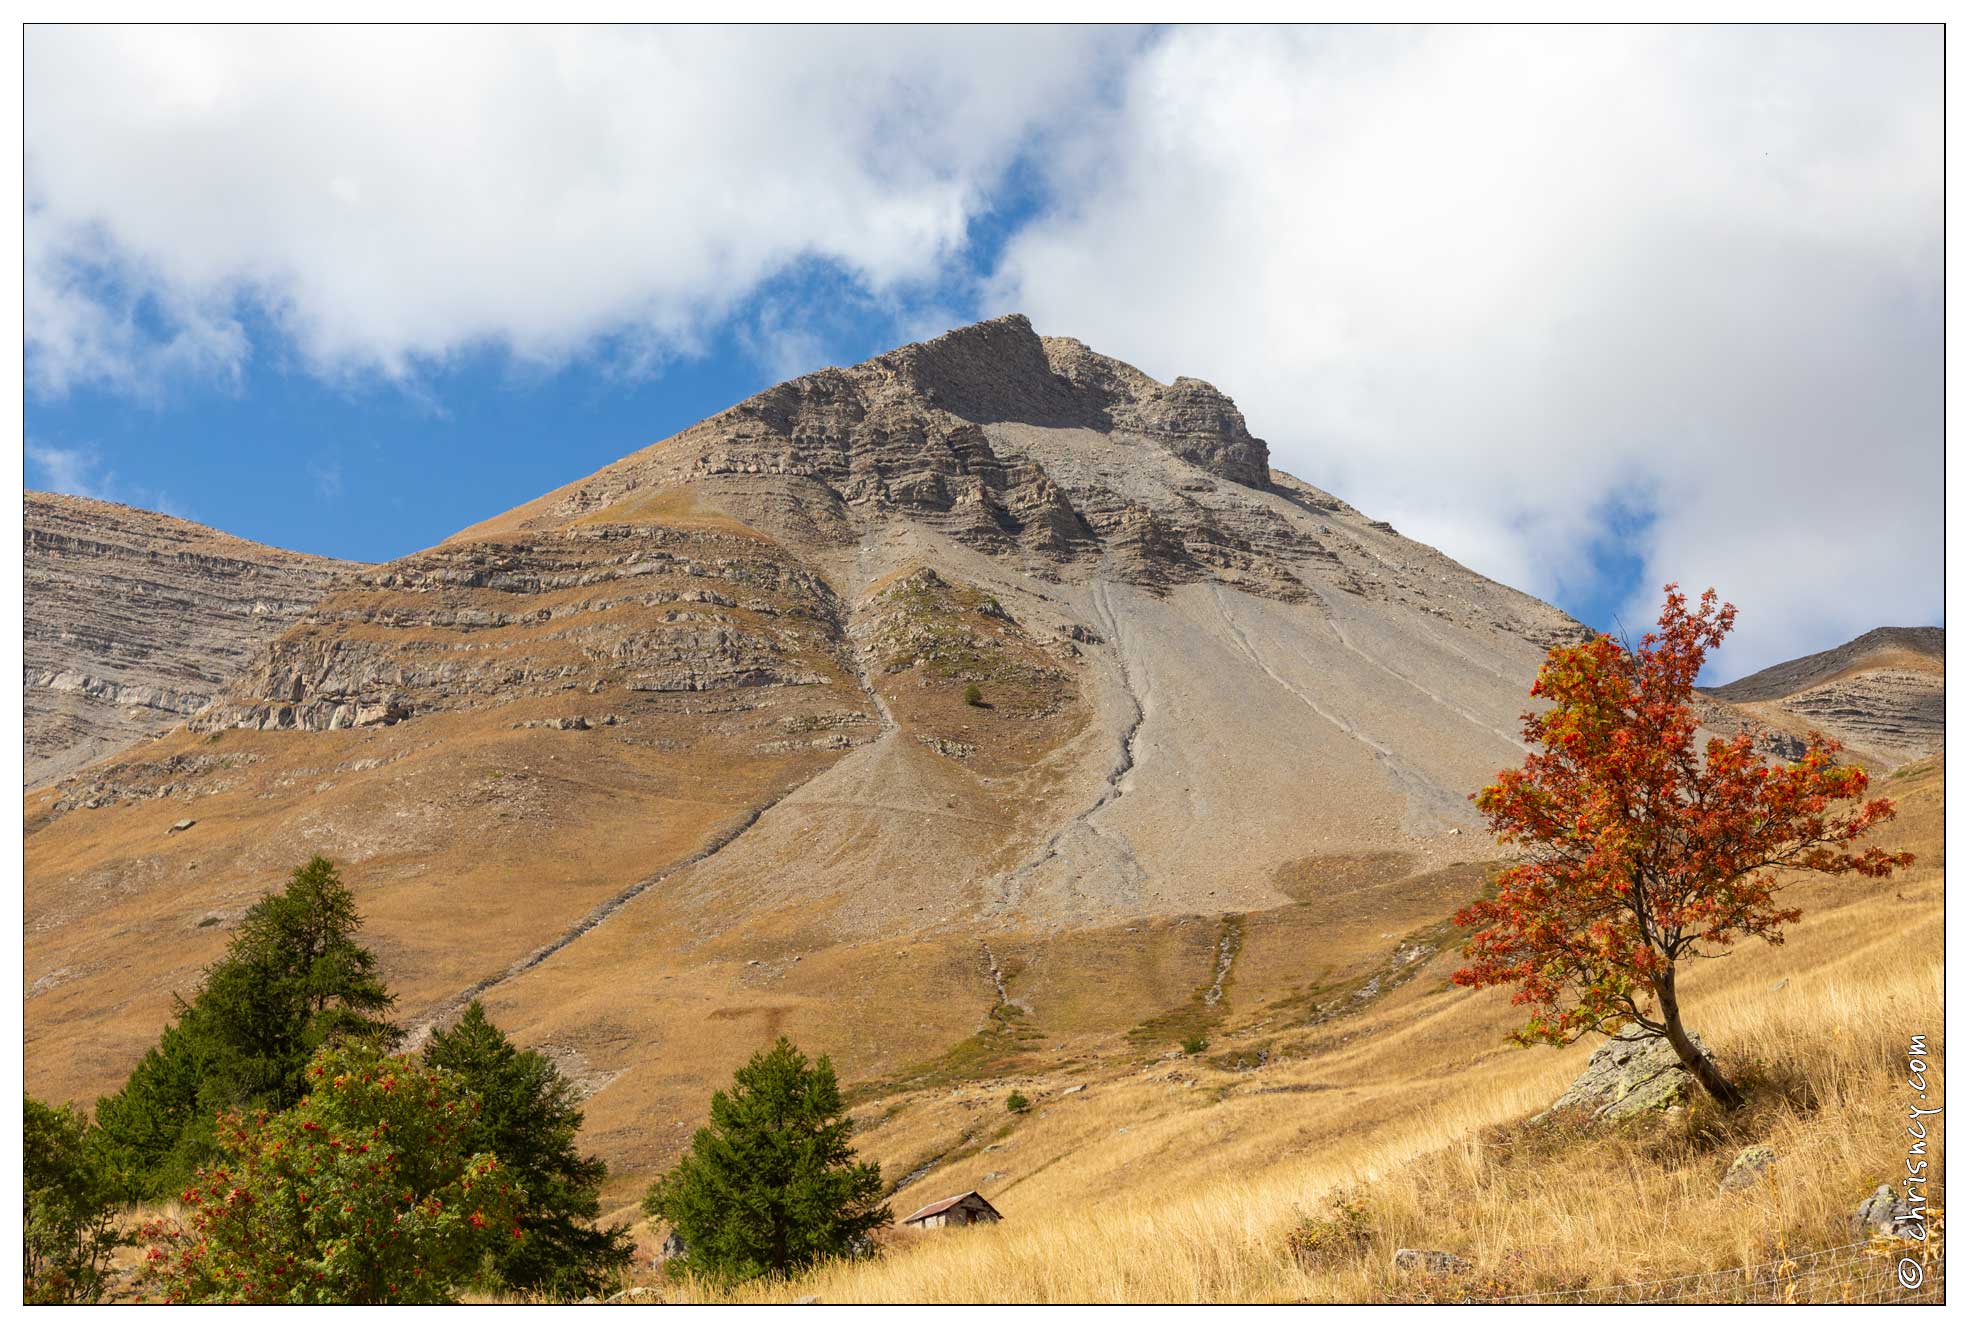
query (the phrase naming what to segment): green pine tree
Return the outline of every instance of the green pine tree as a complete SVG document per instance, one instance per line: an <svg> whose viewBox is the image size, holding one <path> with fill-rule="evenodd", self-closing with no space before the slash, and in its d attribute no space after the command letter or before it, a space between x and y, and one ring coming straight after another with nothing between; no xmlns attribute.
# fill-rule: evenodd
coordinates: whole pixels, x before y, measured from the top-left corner
<svg viewBox="0 0 1969 1329"><path fill-rule="evenodd" d="M179 1000L175 1019L118 1093L98 1101L97 1116L103 1156L119 1170L132 1196L154 1197L174 1190L212 1154L214 1117L221 1110L251 1106L283 1111L306 1094L305 1069L315 1052L333 1039L365 1038L391 1046L400 1032L383 1018L394 1002L378 976L374 955L354 941L363 923L353 897L327 859L317 857L294 871L283 891L268 894L248 910L222 957L206 970L201 990L188 1002Z"/></svg>
<svg viewBox="0 0 1969 1329"><path fill-rule="evenodd" d="M829 1257L850 1257L865 1248L867 1234L891 1221L877 1165L858 1162L848 1143L853 1124L845 1115L832 1064L824 1055L813 1065L784 1036L736 1072L732 1089L713 1094L709 1125L697 1131L686 1157L656 1182L644 1199L645 1213L668 1222L686 1245L681 1266L691 1272L723 1282L792 1272Z"/></svg>
<svg viewBox="0 0 1969 1329"><path fill-rule="evenodd" d="M423 1052L426 1064L453 1073L481 1102L480 1114L466 1134L465 1153L493 1153L527 1193L520 1238L502 1232L490 1252L489 1265L497 1285L514 1293L572 1301L612 1289L616 1274L633 1258L634 1244L626 1224L597 1229L600 1188L608 1172L600 1158L580 1155L575 1142L583 1120L579 1091L540 1052L517 1049L474 1000L452 1028L433 1033Z"/></svg>
<svg viewBox="0 0 1969 1329"><path fill-rule="evenodd" d="M216 1113L229 1105L215 1071L220 1054L195 1010L179 1000L177 1017L133 1070L122 1090L98 1100L92 1145L123 1196L131 1200L157 1198L177 1190L216 1147L214 1124Z"/></svg>
<svg viewBox="0 0 1969 1329"><path fill-rule="evenodd" d="M294 871L284 891L263 897L243 918L222 960L207 971L205 986L195 1004L223 1054L220 1070L235 1101L284 1109L306 1094L305 1071L316 1050L333 1038L361 1038L393 1045L400 1031L380 1018L394 1003L378 976L374 954L354 942L363 922L352 895L328 860L318 856Z"/></svg>

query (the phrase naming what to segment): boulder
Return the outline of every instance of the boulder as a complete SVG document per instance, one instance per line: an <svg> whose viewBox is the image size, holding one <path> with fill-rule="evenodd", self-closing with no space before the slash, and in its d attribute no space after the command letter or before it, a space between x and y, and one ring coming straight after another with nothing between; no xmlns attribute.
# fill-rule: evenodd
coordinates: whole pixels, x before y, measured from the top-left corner
<svg viewBox="0 0 1969 1329"><path fill-rule="evenodd" d="M186 818L177 821L168 829L167 834L176 834L190 829L197 824L195 820Z"/></svg>
<svg viewBox="0 0 1969 1329"><path fill-rule="evenodd" d="M1594 1053L1585 1071L1553 1105L1551 1112L1587 1107L1597 1119L1620 1120L1648 1111L1661 1111L1688 1101L1697 1085L1665 1038L1649 1035L1631 1023ZM1693 1038L1698 1048L1709 1053L1700 1038Z"/></svg>
<svg viewBox="0 0 1969 1329"><path fill-rule="evenodd" d="M1449 1274L1468 1272L1472 1267L1470 1262L1447 1251L1400 1248L1394 1254L1394 1265L1397 1270L1414 1273Z"/></svg>
<svg viewBox="0 0 1969 1329"><path fill-rule="evenodd" d="M1907 1216L1909 1208L1888 1184L1881 1184L1860 1205L1849 1221L1849 1226L1856 1235L1865 1238L1898 1235L1900 1226Z"/></svg>
<svg viewBox="0 0 1969 1329"><path fill-rule="evenodd" d="M1777 1157L1775 1150L1767 1145L1752 1145L1738 1152L1719 1185L1719 1194L1742 1190L1757 1184L1767 1174Z"/></svg>
<svg viewBox="0 0 1969 1329"><path fill-rule="evenodd" d="M357 706L353 723L357 727L370 727L378 725L394 725L410 716L412 708L408 702L400 698L390 697L379 703Z"/></svg>
<svg viewBox="0 0 1969 1329"><path fill-rule="evenodd" d="M683 1240L677 1232L673 1231L666 1235L661 1244L659 1250L660 1256L665 1260L680 1258L685 1252L685 1245Z"/></svg>

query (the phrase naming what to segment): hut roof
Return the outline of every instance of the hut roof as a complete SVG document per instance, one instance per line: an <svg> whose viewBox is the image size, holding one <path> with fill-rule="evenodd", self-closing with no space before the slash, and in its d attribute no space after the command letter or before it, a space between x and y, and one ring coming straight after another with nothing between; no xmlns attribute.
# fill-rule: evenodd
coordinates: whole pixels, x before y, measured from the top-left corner
<svg viewBox="0 0 1969 1329"><path fill-rule="evenodd" d="M905 1223L917 1222L940 1214L958 1205L965 1200L974 1198L987 1210L997 1217L1002 1217L994 1207L974 1190L937 1201L918 1210L901 1221Z"/></svg>

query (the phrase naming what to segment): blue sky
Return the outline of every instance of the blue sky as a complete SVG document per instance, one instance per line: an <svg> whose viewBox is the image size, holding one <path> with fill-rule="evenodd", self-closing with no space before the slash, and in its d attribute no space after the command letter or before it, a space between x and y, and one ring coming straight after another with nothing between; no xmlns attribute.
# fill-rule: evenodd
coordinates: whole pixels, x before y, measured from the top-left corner
<svg viewBox="0 0 1969 1329"><path fill-rule="evenodd" d="M418 373L414 383L323 379L284 359L280 334L261 325L254 343L274 353L255 356L235 382L175 381L140 397L94 385L27 402L27 485L89 493L173 513L264 543L364 561L384 561L433 545L456 531L583 476L779 381L781 367L755 334L757 312L740 311L701 346L649 374L623 375L603 357L581 357L553 367L519 363L497 346L472 348ZM852 363L906 339L893 313L840 297L840 274L808 267L762 291L758 303L824 304L825 316L807 321L820 362Z"/></svg>
<svg viewBox="0 0 1969 1329"><path fill-rule="evenodd" d="M1744 610L1717 672L1738 673L1890 623L1941 621L1941 41L1937 28L1059 29L34 29L27 34L27 483L162 508L271 544L371 560L404 554L597 468L782 378L1014 309L1164 379L1190 373L1231 392L1281 465L1476 568L1603 626L1646 624L1661 581L1717 585Z"/></svg>

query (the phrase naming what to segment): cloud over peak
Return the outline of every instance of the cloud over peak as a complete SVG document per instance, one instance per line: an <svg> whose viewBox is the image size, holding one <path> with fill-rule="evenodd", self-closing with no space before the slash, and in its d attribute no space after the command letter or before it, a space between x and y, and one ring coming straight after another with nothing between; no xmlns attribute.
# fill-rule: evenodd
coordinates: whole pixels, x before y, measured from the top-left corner
<svg viewBox="0 0 1969 1329"><path fill-rule="evenodd" d="M1939 27L1584 27L1047 29L63 28L35 26L27 35L27 367L44 401L82 387L142 396L186 375L243 386L268 358L328 379L376 375L407 383L487 346L540 365L582 358L638 374L719 337L786 375L812 366L836 341L914 335L1014 308L1159 376L1202 375L1233 394L1281 464L1488 574L1606 621L1648 622L1662 581L1717 586L1745 610L1719 672L1736 673L1888 623L1936 622L1941 614L1941 40Z"/></svg>
<svg viewBox="0 0 1969 1329"><path fill-rule="evenodd" d="M132 382L178 366L233 373L250 353L241 313L266 316L314 371L402 374L465 349L492 344L525 359L558 360L612 337L651 349L687 345L762 281L795 260L821 258L877 291L935 277L1010 162L1127 43L1119 33L1003 30L400 27L34 28L28 36L29 366L42 391L93 381Z"/></svg>
<svg viewBox="0 0 1969 1329"><path fill-rule="evenodd" d="M997 299L1155 372L1204 374L1231 390L1280 463L1495 576L1547 597L1582 598L1620 561L1640 566L1625 622L1651 622L1662 581L1717 586L1746 606L1730 656L1766 661L1886 622L1928 622L1940 611L1941 46L1937 28L1455 28L1441 29L1177 29L1130 69L1119 103L1051 179L1055 213L1013 240L996 280Z"/></svg>

